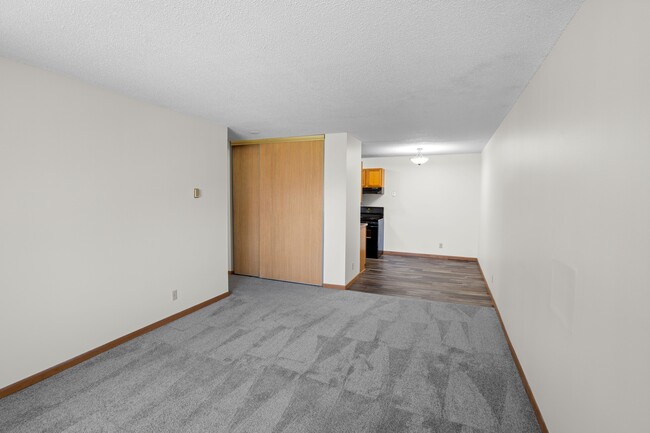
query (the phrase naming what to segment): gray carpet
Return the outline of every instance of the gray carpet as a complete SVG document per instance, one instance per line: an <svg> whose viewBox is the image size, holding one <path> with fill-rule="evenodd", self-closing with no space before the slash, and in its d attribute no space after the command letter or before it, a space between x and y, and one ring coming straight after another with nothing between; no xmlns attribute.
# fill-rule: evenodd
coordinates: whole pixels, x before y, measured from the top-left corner
<svg viewBox="0 0 650 433"><path fill-rule="evenodd" d="M0 432L296 432L455 432L539 432L538 426L493 309L335 290L234 276L231 280L232 296L0 401Z"/></svg>

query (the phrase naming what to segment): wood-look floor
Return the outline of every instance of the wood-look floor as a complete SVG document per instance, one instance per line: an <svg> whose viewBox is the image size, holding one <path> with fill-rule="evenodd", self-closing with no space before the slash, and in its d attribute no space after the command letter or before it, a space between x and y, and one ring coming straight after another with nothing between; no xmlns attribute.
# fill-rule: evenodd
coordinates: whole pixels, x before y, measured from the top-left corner
<svg viewBox="0 0 650 433"><path fill-rule="evenodd" d="M466 304L480 306L493 306L477 263L475 262L419 257L411 257L391 255L385 255L378 259L366 259L366 269L349 289L363 292L397 296L413 297L436 301Z"/></svg>

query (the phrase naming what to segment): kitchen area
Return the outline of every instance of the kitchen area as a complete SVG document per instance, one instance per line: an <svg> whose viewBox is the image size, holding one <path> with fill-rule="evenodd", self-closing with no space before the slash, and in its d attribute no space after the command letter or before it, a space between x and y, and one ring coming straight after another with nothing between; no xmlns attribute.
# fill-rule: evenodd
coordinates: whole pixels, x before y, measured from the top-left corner
<svg viewBox="0 0 650 433"><path fill-rule="evenodd" d="M377 259L383 255L384 249L384 208L376 206L362 206L360 210L361 238L361 263L360 272L365 271L366 258ZM362 196L365 194L383 194L384 190L384 168L367 168L362 170Z"/></svg>
<svg viewBox="0 0 650 433"><path fill-rule="evenodd" d="M490 306L490 299L476 262L478 239L481 168L481 155L464 154L460 155L438 155L426 157L369 156L362 159L360 222L366 225L366 269L347 290L395 296L407 296L445 302L484 306Z"/></svg>

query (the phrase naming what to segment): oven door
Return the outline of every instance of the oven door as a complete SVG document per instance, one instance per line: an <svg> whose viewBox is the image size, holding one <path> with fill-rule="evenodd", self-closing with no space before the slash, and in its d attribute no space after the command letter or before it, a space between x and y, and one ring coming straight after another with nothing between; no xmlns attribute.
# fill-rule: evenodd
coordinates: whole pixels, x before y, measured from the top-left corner
<svg viewBox="0 0 650 433"><path fill-rule="evenodd" d="M384 219L382 218L368 223L367 232L367 249L366 258L379 258L383 255L384 247Z"/></svg>

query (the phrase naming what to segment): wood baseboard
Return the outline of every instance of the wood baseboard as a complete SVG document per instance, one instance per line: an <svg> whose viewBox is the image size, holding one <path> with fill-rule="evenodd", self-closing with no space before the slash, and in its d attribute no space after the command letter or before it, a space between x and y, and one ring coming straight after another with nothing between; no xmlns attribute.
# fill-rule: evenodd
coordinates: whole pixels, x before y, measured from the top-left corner
<svg viewBox="0 0 650 433"><path fill-rule="evenodd" d="M210 299L137 330L68 360L26 378L0 389L0 398L3 398L35 384L59 373L109 350L133 339L174 321L221 300L229 296L230 292L225 293Z"/></svg>
<svg viewBox="0 0 650 433"><path fill-rule="evenodd" d="M346 290L354 284L359 278L364 271L365 273L365 269L364 269L355 276L350 282L346 284L345 288Z"/></svg>
<svg viewBox="0 0 650 433"><path fill-rule="evenodd" d="M322 287L331 289L342 290L346 290L346 286L341 285L327 284L323 283Z"/></svg>
<svg viewBox="0 0 650 433"><path fill-rule="evenodd" d="M477 261L482 278L487 288L487 291L491 299L505 336L510 351L518 371L536 417L542 433L550 433L546 425L541 412L525 374L511 341L501 315L499 309L480 264L481 263Z"/></svg>
<svg viewBox="0 0 650 433"><path fill-rule="evenodd" d="M323 283L322 287L327 288L341 290L346 290L356 282L363 272L365 272L365 269L359 273L348 283L345 286L341 285L327 284Z"/></svg>
<svg viewBox="0 0 650 433"><path fill-rule="evenodd" d="M428 254L414 253L404 252L388 251L384 251L385 256L386 255L402 256L409 257L414 257L429 258L447 260L453 260L471 262L477 262L477 258L469 257L440 255Z"/></svg>

